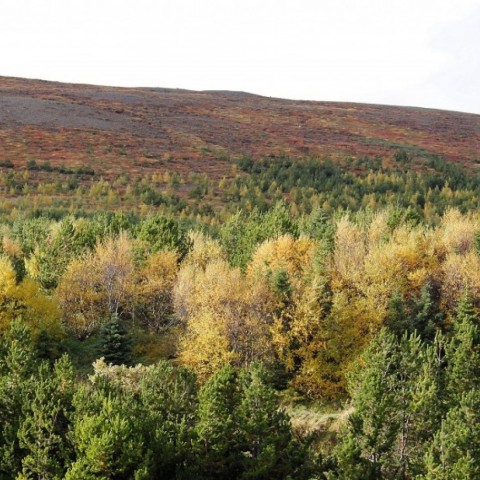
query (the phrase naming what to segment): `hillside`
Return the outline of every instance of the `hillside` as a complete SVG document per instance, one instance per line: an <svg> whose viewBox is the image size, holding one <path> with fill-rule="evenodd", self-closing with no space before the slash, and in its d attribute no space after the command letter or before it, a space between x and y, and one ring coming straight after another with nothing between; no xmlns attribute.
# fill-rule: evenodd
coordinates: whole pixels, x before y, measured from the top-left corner
<svg viewBox="0 0 480 480"><path fill-rule="evenodd" d="M245 93L96 87L4 78L0 83L0 479L54 478L221 479L421 479L479 478L480 467L480 237L479 116L408 108L268 99Z"/></svg>
<svg viewBox="0 0 480 480"><path fill-rule="evenodd" d="M477 208L480 188L476 175L480 156L480 115L414 108L325 102L297 101L268 98L240 92L200 92L155 88L119 88L69 84L2 77L0 83L0 214L13 211L49 210L60 216L70 211L119 210L134 210L143 215L156 208L191 218L219 215L224 218L239 208L250 210L255 206L263 210L280 200L292 201L298 213L308 213L317 205L328 211L392 205L412 206L420 216L442 215L446 205L462 208Z"/></svg>
<svg viewBox="0 0 480 480"><path fill-rule="evenodd" d="M221 177L225 172L224 159L242 156L261 157L286 155L295 158L309 156L338 158L368 156L392 157L396 149L402 148L411 153L443 155L445 159L473 168L480 153L480 116L476 115L425 109L344 103L297 101L269 98L237 92L199 92L154 88L117 88L67 84L2 77L0 81L0 158L21 166L29 159L48 160L54 165L87 165L107 176L127 171L136 176L157 168L161 161L169 160L174 168L181 172L200 171L214 177Z"/></svg>

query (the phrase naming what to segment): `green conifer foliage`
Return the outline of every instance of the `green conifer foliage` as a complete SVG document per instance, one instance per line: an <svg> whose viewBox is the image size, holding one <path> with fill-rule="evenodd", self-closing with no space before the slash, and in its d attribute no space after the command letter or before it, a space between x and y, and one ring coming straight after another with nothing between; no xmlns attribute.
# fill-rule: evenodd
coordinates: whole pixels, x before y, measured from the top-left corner
<svg viewBox="0 0 480 480"><path fill-rule="evenodd" d="M101 333L101 337L100 356L105 358L106 363L116 365L129 365L131 362L131 338L119 319L117 315L114 315L110 321L104 324Z"/></svg>
<svg viewBox="0 0 480 480"><path fill-rule="evenodd" d="M453 405L460 400L465 393L473 389L480 387L480 352L478 351L480 340L480 333L477 324L478 319L469 296L468 292L465 292L457 307L453 336L446 349L447 371L446 388L451 404Z"/></svg>
<svg viewBox="0 0 480 480"><path fill-rule="evenodd" d="M412 319L412 323L409 330L410 332L417 331L421 338L427 340L432 341L438 328L443 320L443 314L439 310L433 298L433 294L431 285L427 283L422 288L420 296L414 303L413 309L414 315Z"/></svg>
<svg viewBox="0 0 480 480"><path fill-rule="evenodd" d="M366 478L383 478L390 460L390 456L400 428L396 415L397 406L394 389L395 385L395 368L397 348L394 336L386 330L382 330L362 356L358 364L358 368L349 377L349 387L354 403L354 411L349 419L349 428L352 435L344 437L349 445L342 445L344 460L358 455L359 447L365 462L365 467L362 472ZM355 452L347 454L347 446L354 448ZM346 471L349 466L341 465L341 470Z"/></svg>
<svg viewBox="0 0 480 480"><path fill-rule="evenodd" d="M74 400L75 412L72 437L75 448L75 460L68 469L65 479L70 480L116 479L120 480L141 479L150 479L152 455L144 441L142 430L141 415L131 393L116 391L112 388L97 386L93 389L82 385L75 395Z"/></svg>
<svg viewBox="0 0 480 480"><path fill-rule="evenodd" d="M238 478L241 468L241 458L239 458L239 446L243 444L243 439L239 433L237 409L240 401L240 393L238 385L237 373L231 366L226 366L213 375L208 382L204 385L199 394L198 422L196 427L198 459L202 477L206 479Z"/></svg>
<svg viewBox="0 0 480 480"><path fill-rule="evenodd" d="M239 417L240 427L245 444L242 449L244 458L241 478L246 479L268 480L274 478L284 478L296 472L295 478L300 478L302 474L298 470L305 460L305 452L303 446L293 442L289 418L283 411L279 410L276 392L268 385L266 369L260 364L256 364L243 374L243 388L242 397L239 407Z"/></svg>
<svg viewBox="0 0 480 480"><path fill-rule="evenodd" d="M0 347L0 478L11 478L15 473L20 471L22 452L17 435L24 418L24 411L23 406L29 402L35 367L35 356L29 329L18 320L12 323L8 331L3 336Z"/></svg>
<svg viewBox="0 0 480 480"><path fill-rule="evenodd" d="M173 250L178 253L180 260L184 258L186 254L190 251L192 244L186 233L175 220L160 215L156 215L148 218L143 221L139 228L138 238L146 242L150 245L152 253L162 250Z"/></svg>
<svg viewBox="0 0 480 480"><path fill-rule="evenodd" d="M151 368L141 382L139 396L142 407L143 415L138 421L142 423L146 441L156 453L153 457L153 478L178 478L184 474L188 477L188 470L194 461L194 454L192 447L198 402L198 395L195 375L190 370L180 367L175 367L163 360Z"/></svg>
<svg viewBox="0 0 480 480"><path fill-rule="evenodd" d="M74 373L73 368L67 356L64 356L55 363L53 370L47 362L41 364L35 376L32 399L25 408L26 414L18 433L21 448L24 450L25 454L22 460L22 478L62 479L72 456L71 445L68 436L69 419L71 415L71 405L74 388Z"/></svg>
<svg viewBox="0 0 480 480"><path fill-rule="evenodd" d="M426 473L421 480L472 480L480 478L480 391L472 390L462 396L459 405L449 411L434 438L426 458Z"/></svg>
<svg viewBox="0 0 480 480"><path fill-rule="evenodd" d="M388 308L385 320L385 324L396 336L400 337L405 331L409 329L410 324L410 320L409 315L406 309L405 303L403 299L401 294L395 293L391 298L388 305Z"/></svg>

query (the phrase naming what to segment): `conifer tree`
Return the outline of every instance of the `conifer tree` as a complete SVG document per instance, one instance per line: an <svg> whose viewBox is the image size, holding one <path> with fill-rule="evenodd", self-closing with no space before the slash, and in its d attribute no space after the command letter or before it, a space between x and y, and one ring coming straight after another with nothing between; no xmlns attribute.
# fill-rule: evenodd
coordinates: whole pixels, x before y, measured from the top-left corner
<svg viewBox="0 0 480 480"><path fill-rule="evenodd" d="M160 215L154 215L144 220L139 227L138 238L145 241L150 245L152 253L162 250L173 250L177 252L181 261L191 249L192 244L186 233L181 227L179 223L173 219Z"/></svg>
<svg viewBox="0 0 480 480"><path fill-rule="evenodd" d="M3 336L0 347L0 478L8 478L20 471L20 467L22 455L17 434L24 417L24 411L23 406L29 402L35 367L35 357L30 330L18 320L14 322Z"/></svg>
<svg viewBox="0 0 480 480"><path fill-rule="evenodd" d="M267 373L262 364L254 364L243 375L243 386L242 397L239 407L239 424L245 444L243 448L243 472L241 478L246 479L266 480L273 478L285 478L297 471L295 478L300 478L300 474L297 470L306 461L302 445L296 444L293 440L288 416L278 408L278 401L276 393L267 383Z"/></svg>
<svg viewBox="0 0 480 480"><path fill-rule="evenodd" d="M446 349L446 359L447 363L446 376L446 388L449 398L450 404L454 405L462 398L463 394L473 389L480 387L480 353L478 349L480 341L480 333L477 324L477 318L468 292L465 292L457 307L454 329L452 338Z"/></svg>
<svg viewBox="0 0 480 480"><path fill-rule="evenodd" d="M75 409L72 437L75 449L75 460L71 465L65 476L65 480L76 480L81 479L88 480L109 479L128 480L132 479L145 480L152 478L150 474L151 469L152 455L144 441L140 411L132 393L115 391L106 384L105 389L98 385L94 389L82 385L75 394L73 402Z"/></svg>
<svg viewBox="0 0 480 480"><path fill-rule="evenodd" d="M120 321L117 315L113 315L110 321L103 326L101 332L101 338L100 355L105 358L105 362L109 364L120 365L129 365L131 362L131 340L126 330Z"/></svg>
<svg viewBox="0 0 480 480"><path fill-rule="evenodd" d="M339 448L342 453L341 459L348 462L352 458L358 457L360 452L364 464L357 467L362 470L355 473L364 478L382 478L389 464L391 453L397 437L400 427L397 416L397 407L394 389L397 346L393 335L384 329L375 338L358 361L356 370L349 375L349 390L352 396L355 409L349 418L348 429L351 433L346 435ZM346 472L351 467L347 464L340 464L340 471Z"/></svg>
<svg viewBox="0 0 480 480"><path fill-rule="evenodd" d="M419 368L411 382L411 398L409 404L410 419L409 432L409 446L406 466L409 474L413 477L424 472L424 457L432 439L440 424L445 411L444 397L445 393L445 348L446 340L441 332L437 332L434 341L422 349Z"/></svg>
<svg viewBox="0 0 480 480"><path fill-rule="evenodd" d="M451 409L447 414L432 442L425 460L426 473L421 480L472 480L480 478L480 458L478 454L480 450L480 391L472 390L463 395L458 406Z"/></svg>
<svg viewBox="0 0 480 480"><path fill-rule="evenodd" d="M435 336L436 330L443 320L443 314L439 310L433 298L433 293L429 282L422 287L420 296L414 303L413 309L414 313L409 331L412 332L416 330L422 339L432 341Z"/></svg>
<svg viewBox="0 0 480 480"><path fill-rule="evenodd" d="M213 375L203 387L199 394L198 423L196 427L198 459L202 478L207 479L238 478L241 468L242 460L239 455L239 445L243 445L243 438L239 435L238 414L237 410L240 400L237 372L231 366L226 366Z"/></svg>
<svg viewBox="0 0 480 480"><path fill-rule="evenodd" d="M196 377L192 371L182 367L175 367L166 361L161 361L152 367L148 367L148 371L140 384L140 396L141 408L144 413L141 420L146 441L156 453L153 460L154 468L153 472L154 478L180 478L190 467L194 462L194 454L192 447L196 419L198 396Z"/></svg>
<svg viewBox="0 0 480 480"><path fill-rule="evenodd" d="M405 307L405 303L403 299L401 294L397 292L391 298L389 302L386 316L385 320L385 324L395 336L401 337L405 331L409 329L410 324L410 320L409 315Z"/></svg>
<svg viewBox="0 0 480 480"><path fill-rule="evenodd" d="M71 405L74 387L74 375L73 368L67 356L64 356L55 363L53 370L47 362L41 364L35 376L32 399L25 408L25 416L18 433L20 444L25 453L22 462L22 478L29 478L62 479L66 469L71 459L71 445L68 438L69 422L71 414Z"/></svg>

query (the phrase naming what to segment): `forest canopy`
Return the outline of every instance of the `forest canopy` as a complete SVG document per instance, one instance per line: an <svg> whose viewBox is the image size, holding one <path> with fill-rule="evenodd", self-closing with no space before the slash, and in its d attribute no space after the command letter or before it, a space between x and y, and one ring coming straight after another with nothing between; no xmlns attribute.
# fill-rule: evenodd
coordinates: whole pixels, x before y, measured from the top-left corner
<svg viewBox="0 0 480 480"><path fill-rule="evenodd" d="M425 159L423 172L407 172L409 157L398 153L397 167L388 172L379 159L357 159L358 175L333 162L310 159L296 163L288 158L254 161L244 158L231 163L241 173L217 186L202 176L194 179L198 187L186 200L157 188L164 178L128 183L92 179L89 208L71 209L84 198L58 195L49 207L38 196L39 208L7 209L4 201L0 224L0 478L119 478L234 478L423 479L478 478L479 369L480 245L479 187L477 179L437 158ZM294 423L295 405L316 406L343 412L333 432L306 431ZM18 177L6 175L4 185L19 192L19 206L31 199L32 191L17 186ZM141 199L141 208L123 208Z"/></svg>

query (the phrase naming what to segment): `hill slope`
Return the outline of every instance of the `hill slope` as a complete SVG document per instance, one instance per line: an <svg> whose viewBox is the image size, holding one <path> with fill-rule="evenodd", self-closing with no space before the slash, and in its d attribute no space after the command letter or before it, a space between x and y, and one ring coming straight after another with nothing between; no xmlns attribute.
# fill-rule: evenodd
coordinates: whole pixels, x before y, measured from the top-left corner
<svg viewBox="0 0 480 480"><path fill-rule="evenodd" d="M369 155L390 158L399 147L410 153L443 155L445 159L473 168L480 153L480 115L426 109L343 103L296 101L269 98L237 92L199 92L153 88L117 88L68 84L0 77L0 161L8 161L19 167L32 159L71 166L88 165L107 177L127 171L135 176L155 169L159 162L166 161L179 172L202 171L214 178L225 175L225 159L249 155L253 158L287 155L294 158L307 156L340 158Z"/></svg>

